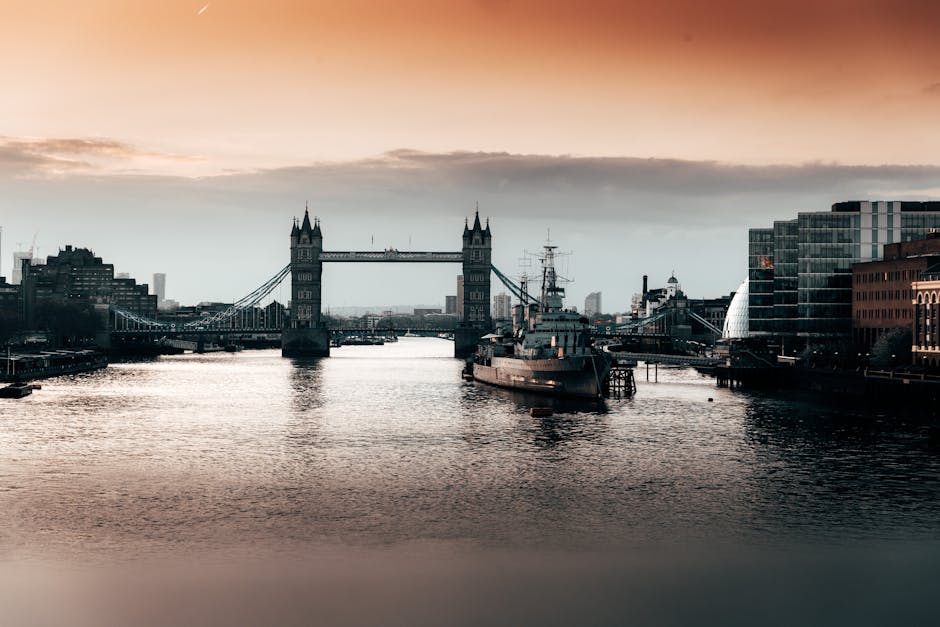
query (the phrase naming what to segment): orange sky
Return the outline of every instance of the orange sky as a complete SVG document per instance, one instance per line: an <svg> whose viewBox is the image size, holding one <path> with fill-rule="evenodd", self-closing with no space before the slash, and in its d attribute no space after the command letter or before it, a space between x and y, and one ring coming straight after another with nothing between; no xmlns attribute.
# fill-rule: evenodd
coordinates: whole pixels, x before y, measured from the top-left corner
<svg viewBox="0 0 940 627"><path fill-rule="evenodd" d="M431 151L482 150L524 153L709 159L745 163L797 163L820 160L862 164L935 162L940 131L940 3L907 1L755 2L710 1L596 2L493 0L439 0L247 2L226 0L204 1L0 1L0 86L0 134L10 138L108 138L136 147L139 155L89 155L88 161L117 170L198 174L364 157L403 147Z"/></svg>

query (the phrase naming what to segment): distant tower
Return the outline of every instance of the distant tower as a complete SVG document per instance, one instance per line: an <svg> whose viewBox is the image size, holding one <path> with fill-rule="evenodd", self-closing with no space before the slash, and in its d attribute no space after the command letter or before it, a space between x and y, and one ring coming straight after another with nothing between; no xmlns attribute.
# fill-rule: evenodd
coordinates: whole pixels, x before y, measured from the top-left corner
<svg viewBox="0 0 940 627"><path fill-rule="evenodd" d="M166 273L154 273L152 282L153 284L153 292L157 297L158 306L166 300L166 290L165 292L166 277Z"/></svg>
<svg viewBox="0 0 940 627"><path fill-rule="evenodd" d="M492 322L490 312L490 285L492 234L487 220L485 229L481 224L477 210L472 228L466 222L462 238L463 266L463 288L462 311L458 307L458 316L463 314L456 338L455 352L458 356L472 353L479 338L486 333L492 330Z"/></svg>
<svg viewBox="0 0 940 627"><path fill-rule="evenodd" d="M295 218L290 237L291 263L291 287L290 320L288 327L282 331L282 356L329 356L329 333L321 324L321 309L322 265L320 254L323 249L322 234L318 220L312 225L306 208L303 220L299 227Z"/></svg>

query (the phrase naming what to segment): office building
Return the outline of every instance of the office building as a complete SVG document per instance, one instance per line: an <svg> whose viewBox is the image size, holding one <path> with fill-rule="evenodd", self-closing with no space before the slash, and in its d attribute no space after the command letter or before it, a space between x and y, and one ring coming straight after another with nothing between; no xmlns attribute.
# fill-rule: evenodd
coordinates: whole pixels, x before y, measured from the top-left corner
<svg viewBox="0 0 940 627"><path fill-rule="evenodd" d="M589 318L590 318L602 312L601 301L601 292L593 292L586 295L584 307L584 315Z"/></svg>
<svg viewBox="0 0 940 627"><path fill-rule="evenodd" d="M509 294L503 293L493 296L493 318L502 321L507 321L511 320L512 313L511 304L511 298Z"/></svg>
<svg viewBox="0 0 940 627"><path fill-rule="evenodd" d="M36 306L44 301L83 301L89 304L107 304L146 317L156 317L156 297L150 295L147 284L138 285L134 279L115 278L113 264L106 264L89 250L82 248L76 249L68 245L56 255L48 256L45 265L23 264L23 288L24 310L28 324L32 324L32 317Z"/></svg>
<svg viewBox="0 0 940 627"><path fill-rule="evenodd" d="M31 262L33 261L33 251L17 251L13 253L13 266L10 281L14 285L19 285L22 281L22 269L24 260Z"/></svg>
<svg viewBox="0 0 940 627"><path fill-rule="evenodd" d="M749 336L764 338L778 344L781 352L791 354L811 342L850 338L852 334L852 264L881 260L883 245L925 238L931 228L940 227L940 202L850 201L833 204L830 212L801 212L795 220L776 221L771 228L750 228L748 256L749 302Z"/></svg>
<svg viewBox="0 0 940 627"><path fill-rule="evenodd" d="M464 277L462 274L457 276L456 308L457 319L462 321L464 318Z"/></svg>
<svg viewBox="0 0 940 627"><path fill-rule="evenodd" d="M445 314L456 315L458 310L457 303L457 295L445 295Z"/></svg>
<svg viewBox="0 0 940 627"><path fill-rule="evenodd" d="M158 305L166 299L165 287L166 281L166 273L153 273L153 292L157 297Z"/></svg>

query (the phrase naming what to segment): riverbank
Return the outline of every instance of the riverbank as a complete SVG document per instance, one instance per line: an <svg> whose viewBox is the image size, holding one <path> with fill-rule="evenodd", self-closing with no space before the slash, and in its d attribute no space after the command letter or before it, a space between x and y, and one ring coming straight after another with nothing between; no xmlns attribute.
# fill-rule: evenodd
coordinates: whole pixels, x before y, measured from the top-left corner
<svg viewBox="0 0 940 627"><path fill-rule="evenodd" d="M919 372L873 370L869 369L847 370L786 366L755 368L742 368L719 366L713 370L718 387L761 389L798 389L820 394L848 398L862 399L880 406L888 405L902 407L913 406L920 407L931 413L937 413L937 402L940 398L940 377Z"/></svg>

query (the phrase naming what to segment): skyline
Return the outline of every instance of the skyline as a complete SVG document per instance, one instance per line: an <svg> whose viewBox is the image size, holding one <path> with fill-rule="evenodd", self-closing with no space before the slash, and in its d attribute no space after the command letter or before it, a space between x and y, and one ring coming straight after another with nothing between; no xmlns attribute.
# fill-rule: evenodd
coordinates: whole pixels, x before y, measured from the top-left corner
<svg viewBox="0 0 940 627"><path fill-rule="evenodd" d="M643 274L663 283L673 269L692 297L718 296L736 288L746 273L746 228L850 199L925 200L940 198L940 168L931 148L940 137L940 44L933 35L940 24L940 7L930 2L693 2L546 2L487 0L460 2L169 2L152 5L103 0L22 2L6 0L0 31L0 81L10 86L0 107L0 212L6 251L38 234L42 257L67 244L87 247L144 283L155 272L168 272L172 297L183 302L236 299L273 274L286 261L289 223L307 203L323 220L327 249L385 247L449 250L457 245L461 223L479 200L482 215L493 218L495 264L512 275L523 249L539 248L549 228L560 247L573 250L571 305L600 290L611 308L625 309ZM427 302L451 292L455 271L371 268L328 269L323 301L339 306L361 302L373 292L379 302ZM10 276L11 255L4 251L0 273Z"/></svg>

